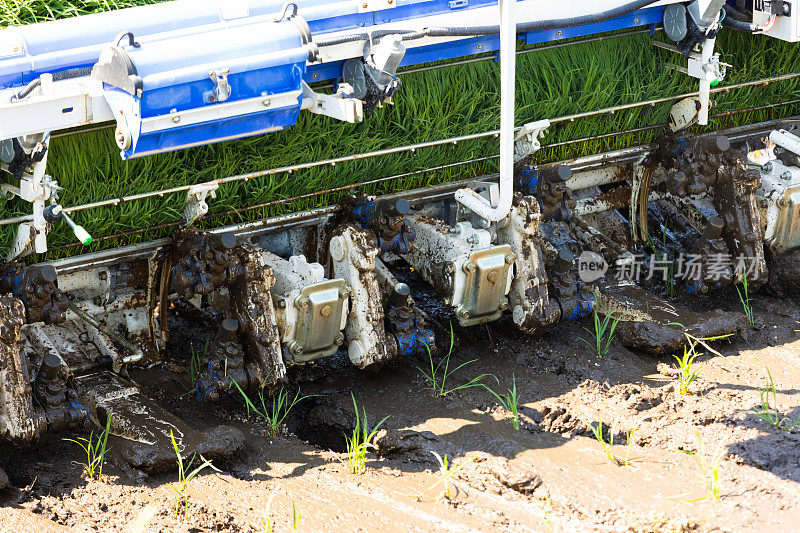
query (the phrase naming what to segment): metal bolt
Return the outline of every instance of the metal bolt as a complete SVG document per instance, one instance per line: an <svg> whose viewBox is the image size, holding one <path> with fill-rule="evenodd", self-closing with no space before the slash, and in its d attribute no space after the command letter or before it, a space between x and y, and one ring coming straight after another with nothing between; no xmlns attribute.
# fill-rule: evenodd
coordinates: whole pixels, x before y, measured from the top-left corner
<svg viewBox="0 0 800 533"><path fill-rule="evenodd" d="M762 170L763 170L766 172L771 172L773 169L773 164L771 161L766 163L762 166Z"/></svg>
<svg viewBox="0 0 800 533"><path fill-rule="evenodd" d="M172 119L173 123L180 123L181 119L180 116L174 116Z"/></svg>
<svg viewBox="0 0 800 533"><path fill-rule="evenodd" d="M342 335L338 335L334 338L334 342L336 345L340 345L344 343L344 336Z"/></svg>
<svg viewBox="0 0 800 533"><path fill-rule="evenodd" d="M638 17L636 18L635 18L634 22L635 24L639 24L640 23L640 19Z"/></svg>
<svg viewBox="0 0 800 533"><path fill-rule="evenodd" d="M463 310L463 309L459 311L459 315L464 318L469 318L470 316L470 312L467 310Z"/></svg>
<svg viewBox="0 0 800 533"><path fill-rule="evenodd" d="M787 204L787 200L783 198L780 198L777 203L779 207L785 207Z"/></svg>
<svg viewBox="0 0 800 533"><path fill-rule="evenodd" d="M562 35L562 31L560 30L558 31L557 32L557 37L561 37Z"/></svg>
<svg viewBox="0 0 800 533"><path fill-rule="evenodd" d="M459 232L458 228L452 227L450 227L448 231L449 231L450 234L455 234L459 233Z"/></svg>
<svg viewBox="0 0 800 533"><path fill-rule="evenodd" d="M475 271L476 270L476 266L474 263L470 262L469 262L465 264L464 269L466 272L470 273Z"/></svg>
<svg viewBox="0 0 800 533"><path fill-rule="evenodd" d="M342 288L339 292L339 299L343 300L347 298L348 298L349 294L350 293L343 289Z"/></svg>
<svg viewBox="0 0 800 533"><path fill-rule="evenodd" d="M313 73L313 79L317 79L318 77L318 73Z"/></svg>
<svg viewBox="0 0 800 533"><path fill-rule="evenodd" d="M320 311L320 313L323 317L328 318L332 313L332 307L329 305L325 305Z"/></svg>
<svg viewBox="0 0 800 533"><path fill-rule="evenodd" d="M468 243L472 244L476 244L479 242L479 238L478 235L471 235L467 240Z"/></svg>
<svg viewBox="0 0 800 533"><path fill-rule="evenodd" d="M792 177L792 173L789 171L784 171L780 176L780 178L786 180L790 180Z"/></svg>
<svg viewBox="0 0 800 533"><path fill-rule="evenodd" d="M503 310L507 310L509 306L508 301L503 301L500 305L500 309Z"/></svg>
<svg viewBox="0 0 800 533"><path fill-rule="evenodd" d="M482 44L478 44L477 47L478 50L482 50Z"/></svg>
<svg viewBox="0 0 800 533"><path fill-rule="evenodd" d="M271 101L270 99L266 99L262 101L262 103L264 106L265 107L269 107L271 105Z"/></svg>
<svg viewBox="0 0 800 533"><path fill-rule="evenodd" d="M304 349L301 345L298 345L296 344L292 347L291 352L298 355L303 353Z"/></svg>
<svg viewBox="0 0 800 533"><path fill-rule="evenodd" d="M287 303L285 299L279 299L277 303L278 307L282 309L286 308L287 307Z"/></svg>
<svg viewBox="0 0 800 533"><path fill-rule="evenodd" d="M487 278L489 282L494 283L497 281L498 275L497 271L493 270L494 271L490 271L487 275Z"/></svg>
<svg viewBox="0 0 800 533"><path fill-rule="evenodd" d="M367 2L363 2L362 4L362 8L364 9L367 9L369 5Z"/></svg>
<svg viewBox="0 0 800 533"><path fill-rule="evenodd" d="M513 254L510 254L506 256L505 260L507 264L512 264L515 262L516 258L517 257Z"/></svg>
<svg viewBox="0 0 800 533"><path fill-rule="evenodd" d="M309 303L308 299L302 298L304 299L299 299L296 303L296 304L299 308L304 309L308 308L309 304Z"/></svg>

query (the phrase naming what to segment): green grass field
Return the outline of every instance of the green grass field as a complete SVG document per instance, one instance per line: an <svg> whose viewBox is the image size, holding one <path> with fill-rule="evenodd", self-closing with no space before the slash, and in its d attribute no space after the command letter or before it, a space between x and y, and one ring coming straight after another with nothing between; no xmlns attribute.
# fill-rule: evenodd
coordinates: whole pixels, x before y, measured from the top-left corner
<svg viewBox="0 0 800 533"><path fill-rule="evenodd" d="M380 109L362 124L350 125L304 112L296 125L284 132L125 162L121 161L110 129L53 140L48 171L64 188L60 203L68 206L184 184L199 183L230 175L495 129L499 124L499 93L498 66L493 60L405 75L395 105ZM518 60L516 124L646 99L696 90L696 81L664 67L668 63L684 63L680 57L652 46L650 35L639 35L521 55ZM296 172L223 185L202 226L218 226L335 203L341 196L326 195L266 208L242 210L250 205L284 199L326 188L356 183L497 153L497 140L489 138L468 142ZM726 84L800 71L800 47L775 40L723 30L717 42L725 61L732 64ZM97 238L179 221L185 193L112 207L76 212L75 219ZM546 144L667 122L670 103L555 125L542 142ZM147 3L143 1L62 1L4 0L0 5L0 25L21 24ZM800 98L800 82L794 81L716 94L716 113ZM374 193L395 191L474 176L496 170L491 161L432 172L361 188L359 192ZM540 151L539 161L551 161L648 142L660 134L657 130ZM91 247L56 249L75 241L66 227L61 225L50 234L50 258L147 240L172 233L169 227L96 242ZM711 123L713 129L798 114L800 106L794 105L766 111L737 114ZM0 205L0 218L30 213L30 206L15 200ZM2 246L8 246L13 236L7 227L2 233ZM236 209L236 215L215 216Z"/></svg>

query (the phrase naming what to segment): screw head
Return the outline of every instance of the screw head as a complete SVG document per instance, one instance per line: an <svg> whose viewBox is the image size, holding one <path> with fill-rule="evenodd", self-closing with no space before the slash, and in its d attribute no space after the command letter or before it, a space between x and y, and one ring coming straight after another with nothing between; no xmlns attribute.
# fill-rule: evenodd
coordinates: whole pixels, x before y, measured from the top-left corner
<svg viewBox="0 0 800 533"><path fill-rule="evenodd" d="M302 309L305 309L309 307L309 303L308 299L302 298L304 299L299 299L296 303L297 306Z"/></svg>
<svg viewBox="0 0 800 533"><path fill-rule="evenodd" d="M494 283L497 281L498 275L497 271L492 270L494 271L490 271L487 275L487 278L489 282Z"/></svg>
<svg viewBox="0 0 800 533"><path fill-rule="evenodd" d="M285 309L287 306L286 300L284 299L279 299L277 303L277 306L282 309Z"/></svg>
<svg viewBox="0 0 800 533"><path fill-rule="evenodd" d="M367 9L369 5L368 2L363 2L362 4L362 8L365 9Z"/></svg>
<svg viewBox="0 0 800 533"><path fill-rule="evenodd" d="M762 166L762 170L766 171L767 172L771 172L773 168L773 163L770 161L769 161Z"/></svg>
<svg viewBox="0 0 800 533"><path fill-rule="evenodd" d="M320 314L324 317L327 318L331 316L332 312L332 308L330 305L326 305L320 310Z"/></svg>
<svg viewBox="0 0 800 533"><path fill-rule="evenodd" d="M349 296L349 292L348 292L345 290L340 290L339 293L339 299L343 300L347 298Z"/></svg>
<svg viewBox="0 0 800 533"><path fill-rule="evenodd" d="M270 99L266 99L262 101L263 106L265 107L269 107L271 105L271 101Z"/></svg>
<svg viewBox="0 0 800 533"><path fill-rule="evenodd" d="M513 254L510 254L506 256L505 260L507 264L512 264L515 262L516 258L517 257Z"/></svg>
<svg viewBox="0 0 800 533"><path fill-rule="evenodd" d="M500 309L503 310L507 310L509 306L508 301L503 301L500 305Z"/></svg>
<svg viewBox="0 0 800 533"><path fill-rule="evenodd" d="M178 124L176 123L180 123L181 119L179 115L178 117L177 115L172 118L172 122Z"/></svg>
<svg viewBox="0 0 800 533"><path fill-rule="evenodd" d="M790 180L792 177L792 173L789 171L784 171L780 176L780 178L786 180Z"/></svg>
<svg viewBox="0 0 800 533"><path fill-rule="evenodd" d="M471 316L469 311L465 310L461 310L460 312L459 310L459 315L464 318L468 318Z"/></svg>
<svg viewBox="0 0 800 533"><path fill-rule="evenodd" d="M334 338L334 342L338 347L338 345L342 345L344 342L344 336L342 335L338 335Z"/></svg>
<svg viewBox="0 0 800 533"><path fill-rule="evenodd" d="M470 273L475 271L476 270L476 266L474 263L470 262L467 262L464 267L465 271Z"/></svg>
<svg viewBox="0 0 800 533"><path fill-rule="evenodd" d="M292 353L299 355L303 353L304 349L301 345L299 345L295 344L292 348Z"/></svg>

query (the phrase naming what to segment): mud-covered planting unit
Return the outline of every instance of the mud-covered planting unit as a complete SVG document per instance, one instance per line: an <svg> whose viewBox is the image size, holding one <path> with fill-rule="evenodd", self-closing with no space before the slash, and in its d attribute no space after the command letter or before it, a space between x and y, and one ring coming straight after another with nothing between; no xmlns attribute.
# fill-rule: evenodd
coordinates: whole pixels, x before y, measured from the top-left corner
<svg viewBox="0 0 800 533"><path fill-rule="evenodd" d="M674 352L691 339L725 336L746 326L746 315L681 309L671 302L677 293L697 297L736 283L752 291L768 283L778 292L800 292L800 121L791 117L713 132L690 133L690 126L707 126L714 93L795 79L795 73L725 87L726 64L713 49L718 31L745 31L791 42L800 41L800 6L778 1L656 0L587 2L391 0L279 3L269 0L182 0L0 31L0 160L6 173L3 193L24 203L30 214L0 221L4 232L14 232L14 243L0 274L0 446L27 443L49 431L62 431L92 423L109 430L130 442L129 461L140 469L156 469L171 461L171 434L186 452L199 451L209 458L234 452L238 431L223 426L202 434L143 394L126 370L159 362L169 336L169 315L204 316L220 328L200 359L195 392L197 402L218 402L233 391L272 390L291 379L291 368L311 364L344 350L357 368L374 371L390 360L408 358L449 342L449 330L416 306L410 286L396 279L398 268L427 282L461 327L487 324L507 314L522 333L536 334L557 323L597 313L618 319L617 336L625 346L657 354ZM69 215L100 205L116 205L119 198L72 206L59 204L59 177L47 174L51 138L89 125L112 126L122 159L131 159L290 128L303 110L348 122L381 120L379 107L404 95L397 68L493 51L499 51L501 82L500 130L348 156L343 161L402 154L477 137L500 137L499 174L378 197L354 196L337 205L210 231L195 228L219 190L234 182L259 179L272 171L228 177L179 188L185 222L170 238L41 263L50 232L70 231L85 245L94 238ZM550 125L616 111L608 108L514 126L515 50L518 39L529 44L637 27L662 28L699 86L695 93L619 107L672 105L669 128L657 143L545 165L535 163L541 140ZM125 198L126 203L177 192L170 188ZM331 165L339 161L316 161L292 169Z"/></svg>

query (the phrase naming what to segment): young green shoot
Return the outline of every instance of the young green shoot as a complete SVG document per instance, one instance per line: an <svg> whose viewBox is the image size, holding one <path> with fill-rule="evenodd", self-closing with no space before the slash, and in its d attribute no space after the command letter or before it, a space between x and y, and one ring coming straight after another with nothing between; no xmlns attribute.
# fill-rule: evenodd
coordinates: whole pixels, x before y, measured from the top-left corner
<svg viewBox="0 0 800 533"><path fill-rule="evenodd" d="M512 375L512 388L507 389L507 393L499 394L487 386L483 385L500 403L508 414L506 418L511 419L514 430L519 430L520 426L519 419L519 398L514 375Z"/></svg>
<svg viewBox="0 0 800 533"><path fill-rule="evenodd" d="M429 361L429 369L425 369L417 367L422 374L437 397L445 397L457 391L480 386L482 385L481 381L487 377L495 377L490 374L485 373L470 379L467 383L452 387L449 380L452 375L459 370L477 361L476 359L465 362L452 369L450 367L450 358L452 354L454 343L454 336L451 324L451 338L449 350L446 356L440 360L438 364L434 364L433 355L429 347L426 345Z"/></svg>
<svg viewBox="0 0 800 533"><path fill-rule="evenodd" d="M632 459L630 455L630 451L636 429L631 429L626 432L626 453L624 458L617 455L614 450L614 427L611 427L608 440L606 440L603 430L604 423L600 420L596 426L590 423L582 421L592 432L596 440L600 443L604 453L611 463L617 466L628 466L632 464Z"/></svg>
<svg viewBox="0 0 800 533"><path fill-rule="evenodd" d="M177 457L177 461L179 478L177 484L169 484L169 487L176 493L175 516L177 517L182 514L184 519L188 518L189 506L189 499L188 486L192 479L196 476L203 470L209 467L218 471L212 464L210 460L207 460L200 455L200 464L192 470L197 454L194 454L188 463L184 463L180 449L172 431L170 431L172 445Z"/></svg>
<svg viewBox="0 0 800 533"><path fill-rule="evenodd" d="M742 277L741 290L738 284L735 286L741 303L748 320L748 322L751 327L755 327L755 323L753 311L749 294L747 277L746 275Z"/></svg>
<svg viewBox="0 0 800 533"><path fill-rule="evenodd" d="M370 449L375 449L374 440L381 426L390 416L384 417L374 428L370 429L365 408L363 411L363 416L359 414L359 410L354 397L351 393L355 414L355 425L351 436L345 435L347 447L347 460L339 460L347 466L350 473L357 476L366 470L366 455Z"/></svg>
<svg viewBox="0 0 800 533"><path fill-rule="evenodd" d="M755 414L776 429L783 430L788 430L800 424L800 418L793 421L781 414L778 408L776 390L771 373L767 368L768 382L767 387L759 389L760 393L761 401L760 405L755 408Z"/></svg>
<svg viewBox="0 0 800 533"><path fill-rule="evenodd" d="M293 532L296 532L299 526L300 522L302 518L302 512L296 507L294 499L292 501L292 528Z"/></svg>
<svg viewBox="0 0 800 533"><path fill-rule="evenodd" d="M260 519L262 526L262 533L272 533L273 527L273 523L271 517L271 506L274 499L277 493L278 489L276 487L271 493L268 499L264 513L264 514Z"/></svg>
<svg viewBox="0 0 800 533"><path fill-rule="evenodd" d="M235 381L231 381L239 392L246 406L248 416L253 412L266 420L271 438L276 438L284 421L292 410L299 402L318 395L308 395L300 396L299 389L290 401L290 392L283 388L271 398L271 405L269 405L262 389L258 393L258 400L260 408L256 406L250 398Z"/></svg>
<svg viewBox="0 0 800 533"><path fill-rule="evenodd" d="M694 352L694 348L690 349L684 348L684 352L683 357L673 356L673 357L677 362L677 367L680 372L678 376L679 384L679 393L682 395L688 395L690 385L696 380L700 373L700 369L694 370L693 363L698 354Z"/></svg>
<svg viewBox="0 0 800 533"><path fill-rule="evenodd" d="M88 478L95 480L101 480L103 468L107 451L107 444L113 411L109 409L106 419L106 427L95 440L94 430L92 430L88 439L84 438L73 439L65 438L63 440L75 443L82 448L86 455L86 463L83 464L85 472Z"/></svg>
<svg viewBox="0 0 800 533"><path fill-rule="evenodd" d="M193 344L190 346L191 354L188 371L190 382L194 389L192 392L196 391L196 384L202 370L202 360L207 353L209 345L209 341L207 340L202 351L196 350Z"/></svg>
<svg viewBox="0 0 800 533"><path fill-rule="evenodd" d="M704 445L702 440L697 433L698 443L698 448L697 452L683 451L692 456L699 469L699 475L700 483L706 491L706 495L689 501L694 502L709 499L713 499L718 502L721 501L722 496L721 491L721 481L720 477L721 469L720 463L722 458L722 452L718 451L714 454L710 456L705 453Z"/></svg>
<svg viewBox="0 0 800 533"><path fill-rule="evenodd" d="M607 315L601 320L596 306L593 313L593 319L594 331L584 328L588 332L593 335L592 341L580 338L584 342L595 352L598 357L602 357L609 352L616 328L621 316L615 317L613 313Z"/></svg>
<svg viewBox="0 0 800 533"><path fill-rule="evenodd" d="M451 485L453 476L459 472L466 465L464 463L454 466L446 454L442 457L436 451L430 451L435 457L439 465L438 480L424 492L417 497L417 501L420 501L425 494L439 485L443 486L443 495L445 499L450 500L452 499Z"/></svg>

